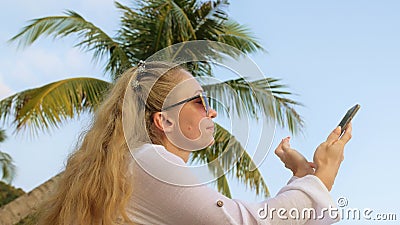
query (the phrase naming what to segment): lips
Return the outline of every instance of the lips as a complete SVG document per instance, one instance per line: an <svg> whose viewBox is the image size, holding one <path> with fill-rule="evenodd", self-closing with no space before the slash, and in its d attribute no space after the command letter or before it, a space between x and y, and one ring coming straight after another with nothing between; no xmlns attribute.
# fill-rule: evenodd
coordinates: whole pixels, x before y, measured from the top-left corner
<svg viewBox="0 0 400 225"><path fill-rule="evenodd" d="M206 127L207 130L211 130L214 131L214 125L213 125Z"/></svg>

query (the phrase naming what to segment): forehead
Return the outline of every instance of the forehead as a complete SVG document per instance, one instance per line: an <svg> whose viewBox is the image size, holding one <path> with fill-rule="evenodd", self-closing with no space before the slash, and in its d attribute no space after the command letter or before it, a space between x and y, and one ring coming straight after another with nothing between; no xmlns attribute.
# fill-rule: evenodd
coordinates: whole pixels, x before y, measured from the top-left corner
<svg viewBox="0 0 400 225"><path fill-rule="evenodd" d="M183 99L191 97L202 92L203 90L201 86L195 78L188 71L184 70L179 70L178 72L178 76L180 80L170 94L171 97L177 99Z"/></svg>

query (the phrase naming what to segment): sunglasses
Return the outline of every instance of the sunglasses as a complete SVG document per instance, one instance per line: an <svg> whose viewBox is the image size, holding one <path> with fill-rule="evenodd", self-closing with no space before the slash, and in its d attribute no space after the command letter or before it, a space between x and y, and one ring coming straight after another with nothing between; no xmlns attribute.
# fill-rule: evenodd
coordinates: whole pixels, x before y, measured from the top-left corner
<svg viewBox="0 0 400 225"><path fill-rule="evenodd" d="M188 102L199 98L201 99L203 106L206 112L206 116L208 117L209 116L209 112L210 108L207 95L206 92L202 92L202 93L184 100L180 101L179 102L169 106L165 107L162 108L161 111L165 111L169 109L177 106Z"/></svg>

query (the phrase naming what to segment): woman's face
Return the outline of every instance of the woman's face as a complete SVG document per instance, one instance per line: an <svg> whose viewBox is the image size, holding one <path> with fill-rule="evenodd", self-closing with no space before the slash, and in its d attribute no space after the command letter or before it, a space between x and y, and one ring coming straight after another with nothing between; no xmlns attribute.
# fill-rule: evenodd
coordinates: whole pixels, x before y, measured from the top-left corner
<svg viewBox="0 0 400 225"><path fill-rule="evenodd" d="M199 97L185 103L172 108L168 111L172 118L173 124L173 131L165 134L167 134L167 136L174 145L182 149L192 151L202 149L214 143L214 122L211 120L217 116L217 112L209 107L208 116L204 105L202 99ZM202 94L203 90L199 83L196 81L190 73L184 70L180 70L178 73L183 79L179 83L172 91L168 97L166 102L170 105L177 103L184 100L189 99Z"/></svg>

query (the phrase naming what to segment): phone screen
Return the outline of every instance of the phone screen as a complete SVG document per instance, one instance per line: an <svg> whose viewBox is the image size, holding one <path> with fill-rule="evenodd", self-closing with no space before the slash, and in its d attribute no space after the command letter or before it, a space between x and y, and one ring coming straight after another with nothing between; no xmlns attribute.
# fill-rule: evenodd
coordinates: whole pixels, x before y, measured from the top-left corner
<svg viewBox="0 0 400 225"><path fill-rule="evenodd" d="M356 105L349 109L346 114L341 121L338 126L341 126L341 136L344 133L347 127L347 126L352 119L360 108L360 106L361 105L357 104Z"/></svg>

